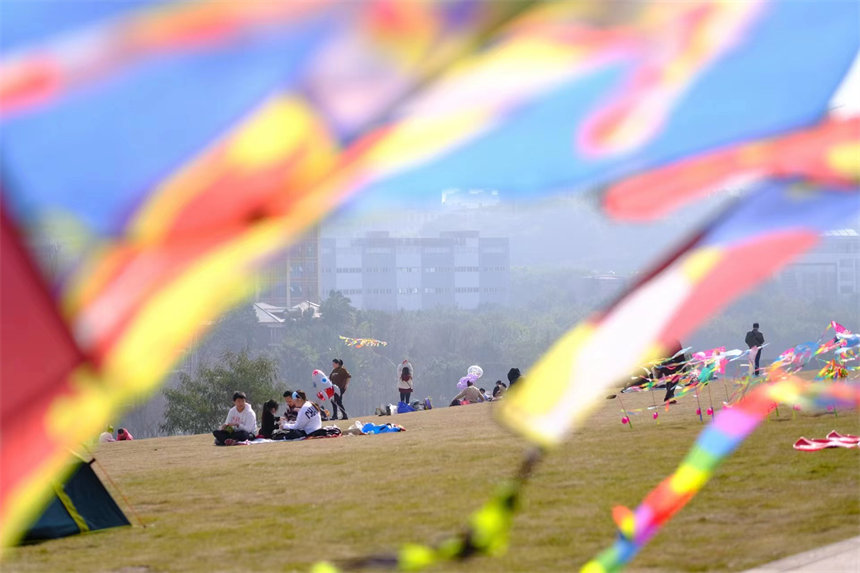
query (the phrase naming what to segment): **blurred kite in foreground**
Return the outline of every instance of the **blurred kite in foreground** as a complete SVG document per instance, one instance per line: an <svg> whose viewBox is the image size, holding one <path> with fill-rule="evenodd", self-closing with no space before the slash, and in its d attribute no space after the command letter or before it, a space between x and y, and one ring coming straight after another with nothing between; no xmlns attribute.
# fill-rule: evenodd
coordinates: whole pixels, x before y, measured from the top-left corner
<svg viewBox="0 0 860 573"><path fill-rule="evenodd" d="M24 385L23 403L44 404L54 417L33 416L32 423L64 426L64 433L30 433L26 443L37 459L6 455L23 447L16 432L4 433L1 475L31 476L53 460L67 455L67 449L94 435L121 406L148 394L210 320L251 291L255 272L343 200L336 187L313 191L314 184L350 159L341 153L347 142L429 73L428 67L443 65L522 6L515 4L361 2L305 4L253 1L236 6L212 2L50 4L51 18L44 17L40 3L4 4L0 38L0 133L4 215L17 220L35 245L59 241L69 250L50 280L58 280L58 298L89 376L70 377L71 367L56 374L55 386ZM2 486L2 546L12 543L39 509L36 493L44 483L36 478ZM3 425L23 425L24 409L4 410ZM39 361L51 345L34 345L21 359ZM3 328L21 328L17 316L4 308ZM22 385L20 376L3 376L4 395L18 395L5 387Z"/></svg>
<svg viewBox="0 0 860 573"><path fill-rule="evenodd" d="M4 432L1 475L30 476L97 431L122 404L150 393L195 336L212 318L251 291L255 272L320 219L361 190L421 200L448 186L495 188L524 196L612 183L633 173L725 147L780 137L818 123L858 48L856 2L644 2L616 15L614 3L404 2L370 0L346 3L210 2L51 3L52 18L39 17L44 3L8 2L0 22L0 145L4 213L35 242L61 239L74 250L55 288L68 328L51 317L40 340L67 358L49 386L28 385L20 400L47 405L35 423L63 426L63 434L43 434L29 466L6 454L18 447ZM618 372L594 372L576 360L577 347L631 338L620 356L594 361L624 370L658 355L668 336L688 332L722 305L813 243L820 230L854 211L857 193L829 183L820 193L786 183L766 184L689 242L607 312L563 338L537 368L503 417L515 427L534 420L532 438L543 444L558 442L575 416L569 403L588 408L593 391L580 392L585 379L600 387ZM3 545L10 543L37 509L38 480L26 488L1 488ZM538 377L558 385L559 403L542 410L530 397L553 387L536 387ZM4 409L3 426L16 424L25 411ZM4 308L3 331L19 324ZM2 392L23 380L4 376ZM729 284L719 280L729 271L741 278ZM39 360L35 345L20 358ZM31 282L23 267L9 267ZM814 156L817 146L799 146Z"/></svg>

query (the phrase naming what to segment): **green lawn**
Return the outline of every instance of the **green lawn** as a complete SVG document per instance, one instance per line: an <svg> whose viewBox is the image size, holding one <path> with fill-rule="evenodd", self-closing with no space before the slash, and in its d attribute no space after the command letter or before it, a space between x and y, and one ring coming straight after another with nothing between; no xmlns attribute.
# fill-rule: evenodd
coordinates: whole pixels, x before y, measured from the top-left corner
<svg viewBox="0 0 860 573"><path fill-rule="evenodd" d="M490 415L493 403L363 420L404 424L407 433L225 448L213 447L211 436L189 436L105 444L96 451L97 458L133 505L146 527L121 528L17 548L2 565L4 571L307 571L311 562L393 550L402 542L438 540L460 529L469 513L486 500L500 478L511 475L527 445L494 423ZM793 420L791 408L781 408L781 418L771 417L721 467L699 495L663 529L631 565L634 571L737 571L860 534L860 449L834 449L813 453L795 452L790 445L799 437L823 437L829 430L860 434L860 418L852 412L798 414ZM506 556L438 567L444 571L552 571L576 569L613 541L612 505L621 504L633 508L652 487L674 470L701 430L694 397L688 395L666 413L661 407L658 426L647 412L633 417L634 428L620 424L619 400L606 400L587 425L540 465L525 492L522 509L516 517L510 550ZM640 408L652 404L651 393L623 394L626 408ZM718 382L712 389L715 403L726 395Z"/></svg>

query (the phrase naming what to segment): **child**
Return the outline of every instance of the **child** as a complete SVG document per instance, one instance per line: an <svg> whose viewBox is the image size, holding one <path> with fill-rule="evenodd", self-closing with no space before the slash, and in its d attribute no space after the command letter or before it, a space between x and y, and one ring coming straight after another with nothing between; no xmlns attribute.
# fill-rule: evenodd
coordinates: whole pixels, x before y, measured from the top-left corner
<svg viewBox="0 0 860 573"><path fill-rule="evenodd" d="M119 428L117 432L117 441L130 441L134 439L128 430L124 428Z"/></svg>
<svg viewBox="0 0 860 573"><path fill-rule="evenodd" d="M261 427L259 437L269 439L271 439L273 433L277 426L278 416L277 418L278 403L274 400L270 400L265 403L263 407Z"/></svg>

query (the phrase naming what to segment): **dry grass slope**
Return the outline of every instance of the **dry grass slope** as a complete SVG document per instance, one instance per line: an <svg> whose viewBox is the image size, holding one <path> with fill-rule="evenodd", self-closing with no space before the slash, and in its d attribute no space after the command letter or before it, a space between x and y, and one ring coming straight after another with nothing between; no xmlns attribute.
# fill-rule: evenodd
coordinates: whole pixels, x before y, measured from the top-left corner
<svg viewBox="0 0 860 573"><path fill-rule="evenodd" d="M498 480L513 473L526 444L495 424L491 418L492 403L395 416L393 420L407 427L407 433L216 449L208 435L103 444L96 453L100 463L128 497L147 527L119 528L16 549L3 566L3 571L307 571L311 562L393 550L402 542L436 540L460 529L468 514L486 500ZM773 415L720 469L706 487L633 562L633 571L736 571L860 534L860 450L827 450L816 453L797 453L790 446L799 436L822 437L831 429L858 434L860 421L855 413L803 413L795 418L785 407L778 419ZM633 417L634 428L621 425L618 400L607 400L587 425L537 469L515 522L510 551L505 557L443 566L444 571L572 571L612 542L614 530L609 511L615 503L634 507L651 488L676 467L701 430L693 397L686 397L668 412L660 410L659 426L647 413ZM651 405L651 395L624 395L625 407L639 408ZM724 392L719 383L713 389L715 402Z"/></svg>

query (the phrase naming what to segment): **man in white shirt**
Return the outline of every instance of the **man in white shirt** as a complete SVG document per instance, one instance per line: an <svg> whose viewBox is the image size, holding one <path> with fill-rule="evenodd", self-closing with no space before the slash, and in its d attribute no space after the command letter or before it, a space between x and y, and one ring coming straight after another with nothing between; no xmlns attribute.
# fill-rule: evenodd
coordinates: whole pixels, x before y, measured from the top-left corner
<svg viewBox="0 0 860 573"><path fill-rule="evenodd" d="M229 411L224 424L217 430L213 432L216 445L232 445L239 441L254 439L256 435L257 424L255 414L250 405L246 403L246 396L244 392L236 391L233 396L234 405Z"/></svg>

